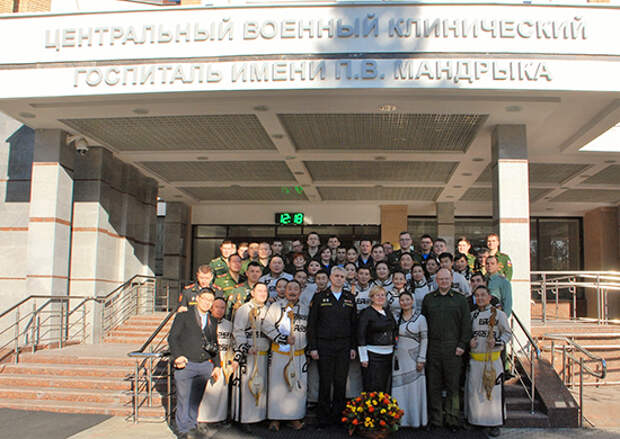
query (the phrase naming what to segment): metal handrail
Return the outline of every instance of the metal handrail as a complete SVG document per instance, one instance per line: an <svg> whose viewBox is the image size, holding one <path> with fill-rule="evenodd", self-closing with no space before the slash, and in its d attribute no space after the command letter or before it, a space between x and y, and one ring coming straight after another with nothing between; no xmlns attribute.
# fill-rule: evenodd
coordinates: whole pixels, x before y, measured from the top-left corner
<svg viewBox="0 0 620 439"><path fill-rule="evenodd" d="M152 403L153 379L162 378L166 379L167 416L171 414L170 406L171 400L171 366L169 361L166 362L166 375L158 375L154 373L157 364L154 360L158 360L168 357L169 353L167 349L160 350L163 340L162 338L155 346L151 346L152 343L170 320L177 312L171 310L138 350L128 353L128 357L136 359L136 368L133 377L132 413L133 423L139 422L139 410L142 404L140 402L140 390L142 381L147 394L147 403L150 408ZM150 352L145 351L150 347Z"/></svg>
<svg viewBox="0 0 620 439"><path fill-rule="evenodd" d="M551 345L550 349L551 355L551 366L554 367L555 353L556 348L555 341L560 341L564 343L560 348L562 351L562 360L561 375L563 383L568 387L575 387L574 376L572 372L573 364L579 364L579 425L581 428L583 425L583 420L585 419L583 407L583 391L584 385L583 380L584 372L598 379L604 379L607 375L607 364L605 359L592 353L575 341L564 335L558 334L544 334L542 338L551 340ZM573 354L576 350L585 356L590 360L600 362L601 368L600 372L595 371L589 366L585 364L583 356L578 358Z"/></svg>
<svg viewBox="0 0 620 439"><path fill-rule="evenodd" d="M512 366L512 372L518 379L530 400L530 411L533 415L535 412L536 384L535 370L536 362L534 361L541 358L541 351L538 345L531 335L528 329L523 324L513 310L510 319L511 329L513 335L510 342L511 350L510 355ZM530 384L529 389L522 376L516 369L516 364L515 357L517 353L515 349L515 342L518 344L520 353L522 354L529 350L530 376ZM519 338L515 336L514 325L514 321L519 326L522 332L526 337L528 343L524 346Z"/></svg>
<svg viewBox="0 0 620 439"><path fill-rule="evenodd" d="M530 273L532 277L530 284L532 291L540 296L542 307L542 319L543 325L547 320L547 296L550 291L554 297L556 312L556 318L559 314L559 304L560 290L568 290L572 301L572 313L571 320L577 320L577 288L592 289L596 291L597 315L596 320L597 324L610 324L609 316L608 293L614 293L620 291L620 272L616 271L534 271Z"/></svg>

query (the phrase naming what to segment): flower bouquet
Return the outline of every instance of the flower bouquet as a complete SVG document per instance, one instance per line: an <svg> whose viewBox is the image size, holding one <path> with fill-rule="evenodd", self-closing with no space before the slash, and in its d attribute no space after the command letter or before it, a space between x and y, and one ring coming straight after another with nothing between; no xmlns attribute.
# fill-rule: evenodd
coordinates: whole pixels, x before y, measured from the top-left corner
<svg viewBox="0 0 620 439"><path fill-rule="evenodd" d="M360 396L347 402L341 421L346 424L350 436L355 432L362 436L373 438L385 438L391 433L397 431L404 412L399 407L396 400L392 398L389 394L382 392L363 392Z"/></svg>

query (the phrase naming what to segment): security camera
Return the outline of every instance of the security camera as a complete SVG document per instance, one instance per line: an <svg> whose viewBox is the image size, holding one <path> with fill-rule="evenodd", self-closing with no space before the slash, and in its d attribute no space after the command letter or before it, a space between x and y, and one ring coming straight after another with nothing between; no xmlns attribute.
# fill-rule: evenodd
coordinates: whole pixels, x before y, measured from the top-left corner
<svg viewBox="0 0 620 439"><path fill-rule="evenodd" d="M71 136L67 141L68 144L73 143L77 153L83 156L84 155L88 152L89 148L88 142L87 141L84 137L78 136Z"/></svg>

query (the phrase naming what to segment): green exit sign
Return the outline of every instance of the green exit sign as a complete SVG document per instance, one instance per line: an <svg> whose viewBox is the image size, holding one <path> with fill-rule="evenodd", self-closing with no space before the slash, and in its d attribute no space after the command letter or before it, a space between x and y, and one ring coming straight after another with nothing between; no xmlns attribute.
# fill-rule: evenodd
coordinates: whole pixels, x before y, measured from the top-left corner
<svg viewBox="0 0 620 439"><path fill-rule="evenodd" d="M276 225L303 225L304 221L304 213L300 212L292 212L288 213L275 213L275 219Z"/></svg>

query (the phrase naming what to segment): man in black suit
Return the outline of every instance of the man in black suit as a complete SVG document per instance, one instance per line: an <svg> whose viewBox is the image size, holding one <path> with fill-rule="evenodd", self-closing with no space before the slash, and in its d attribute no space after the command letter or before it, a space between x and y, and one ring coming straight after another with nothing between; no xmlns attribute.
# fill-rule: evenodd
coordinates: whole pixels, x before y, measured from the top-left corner
<svg viewBox="0 0 620 439"><path fill-rule="evenodd" d="M199 438L203 436L197 431L197 418L198 410L204 391L207 380L211 377L216 381L220 376L220 364L219 347L217 341L217 320L209 312L215 297L214 291L209 288L203 288L198 293L195 306L190 306L187 312L180 313L176 315L168 336L168 341L171 357L175 368L174 375L176 386L176 397L177 401L176 418L177 434L179 438Z"/></svg>

